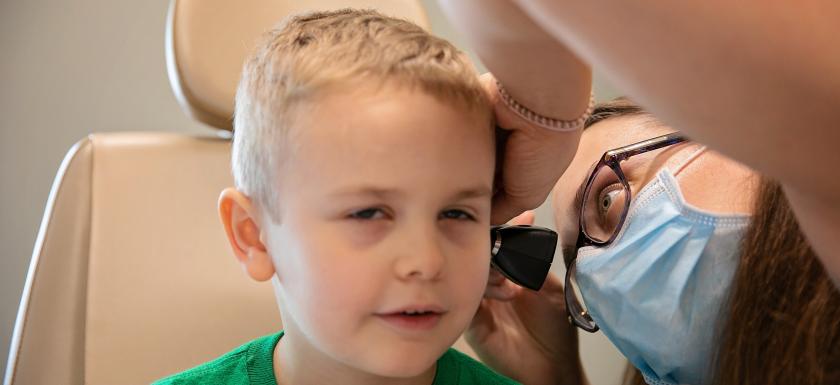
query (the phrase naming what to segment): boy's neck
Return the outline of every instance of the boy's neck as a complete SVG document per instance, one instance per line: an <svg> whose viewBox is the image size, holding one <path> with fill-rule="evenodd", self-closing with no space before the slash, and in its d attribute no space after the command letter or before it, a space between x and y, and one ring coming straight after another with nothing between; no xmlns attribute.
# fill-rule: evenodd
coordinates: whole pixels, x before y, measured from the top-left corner
<svg viewBox="0 0 840 385"><path fill-rule="evenodd" d="M431 385L434 380L437 365L433 365L429 370L418 376L409 378L396 378L379 376L350 367L327 356L313 346L298 332L286 329L282 337L274 349L272 366L278 385L310 385L330 383L335 383L336 379L341 379L340 383L344 385Z"/></svg>

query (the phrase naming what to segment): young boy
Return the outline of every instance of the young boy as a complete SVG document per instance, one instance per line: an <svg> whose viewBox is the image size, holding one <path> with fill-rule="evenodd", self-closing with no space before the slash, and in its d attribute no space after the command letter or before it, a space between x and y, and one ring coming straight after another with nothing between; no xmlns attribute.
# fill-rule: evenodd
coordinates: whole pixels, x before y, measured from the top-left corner
<svg viewBox="0 0 840 385"><path fill-rule="evenodd" d="M271 33L246 64L237 94L232 164L236 187L223 190L218 208L233 251L249 276L258 281L272 280L278 298L284 331L254 340L213 361L159 381L163 384L507 384L514 383L466 356L449 348L470 323L487 284L490 261L489 225L495 158L490 106L472 66L460 51L409 22L387 17L373 11L345 10L293 16Z"/></svg>

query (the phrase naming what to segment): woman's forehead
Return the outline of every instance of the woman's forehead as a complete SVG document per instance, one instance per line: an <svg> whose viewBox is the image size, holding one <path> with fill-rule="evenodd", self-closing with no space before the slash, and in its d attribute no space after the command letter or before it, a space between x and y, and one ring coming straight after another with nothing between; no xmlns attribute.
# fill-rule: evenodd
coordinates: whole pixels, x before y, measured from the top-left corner
<svg viewBox="0 0 840 385"><path fill-rule="evenodd" d="M669 133L675 130L662 124L648 115L631 115L609 118L594 124L586 129L582 135L580 151L595 152L594 160L606 151Z"/></svg>
<svg viewBox="0 0 840 385"><path fill-rule="evenodd" d="M589 169L597 161L604 152L673 132L673 129L662 124L647 115L629 116L613 118L602 121L591 126L584 132L578 152L573 167L579 172L585 169ZM629 178L650 167L658 168L664 162L677 147L667 147L665 148L635 156L622 163L622 168Z"/></svg>
<svg viewBox="0 0 840 385"><path fill-rule="evenodd" d="M610 150L672 132L673 130L658 123L648 116L642 115L640 116L626 116L610 118L592 125L583 132L577 152L572 162L558 183L557 188L568 194L568 190L577 189L586 177L587 172L600 158L603 153ZM636 163L649 161L653 158L644 154L635 159Z"/></svg>

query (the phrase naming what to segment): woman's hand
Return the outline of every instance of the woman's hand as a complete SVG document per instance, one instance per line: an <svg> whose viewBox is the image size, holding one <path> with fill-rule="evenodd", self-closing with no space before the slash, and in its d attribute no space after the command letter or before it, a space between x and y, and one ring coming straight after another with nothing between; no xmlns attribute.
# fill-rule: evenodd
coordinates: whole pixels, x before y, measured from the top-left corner
<svg viewBox="0 0 840 385"><path fill-rule="evenodd" d="M543 202L572 159L578 144L580 132L558 132L531 124L508 109L499 97L494 76L500 80L509 94L519 103L535 113L554 119L575 120L587 109L591 93L591 69L560 41L556 39L525 12L516 1L496 1L474 0L440 1L441 10L453 20L453 24L492 73L482 76L482 82L493 104L498 125L509 136L505 148L499 150L501 162L498 178L500 188L494 198L491 222L501 224L526 210L534 209Z"/></svg>
<svg viewBox="0 0 840 385"><path fill-rule="evenodd" d="M504 223L519 213L536 208L543 203L559 178L572 160L580 139L581 130L566 132L555 131L534 125L520 117L506 106L499 95L494 77L488 73L481 76L481 81L493 107L497 125L505 135L504 147L500 149L501 169L498 178L499 189L494 196L491 221L495 224Z"/></svg>
<svg viewBox="0 0 840 385"><path fill-rule="evenodd" d="M467 341L484 362L500 373L526 384L584 384L585 380L579 358L577 331L568 321L564 303L564 291L559 279L550 273L539 293L518 286L506 279L498 272L493 270L481 305L465 335ZM533 224L533 212L527 212L511 220L511 224Z"/></svg>

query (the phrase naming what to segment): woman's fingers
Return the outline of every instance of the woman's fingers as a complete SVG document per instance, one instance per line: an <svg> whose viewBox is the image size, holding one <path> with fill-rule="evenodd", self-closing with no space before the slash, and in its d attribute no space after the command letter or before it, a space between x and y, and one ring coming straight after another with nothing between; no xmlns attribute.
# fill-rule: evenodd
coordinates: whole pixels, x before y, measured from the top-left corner
<svg viewBox="0 0 840 385"><path fill-rule="evenodd" d="M533 210L528 210L523 212L509 221L508 224L513 225L533 225L535 218L535 214Z"/></svg>
<svg viewBox="0 0 840 385"><path fill-rule="evenodd" d="M508 301L514 299L520 292L522 288L510 281L503 278L502 282L495 284L488 284L485 292L484 297L488 299L493 299L501 301Z"/></svg>
<svg viewBox="0 0 840 385"><path fill-rule="evenodd" d="M502 283L507 279L495 268L491 268L488 281L488 286L497 285L498 285Z"/></svg>

